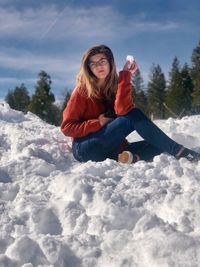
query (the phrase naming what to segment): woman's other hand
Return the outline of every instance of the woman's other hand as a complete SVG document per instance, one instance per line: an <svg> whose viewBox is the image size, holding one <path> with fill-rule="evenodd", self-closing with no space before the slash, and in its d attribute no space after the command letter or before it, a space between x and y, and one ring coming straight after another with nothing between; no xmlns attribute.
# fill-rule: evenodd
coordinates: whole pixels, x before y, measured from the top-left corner
<svg viewBox="0 0 200 267"><path fill-rule="evenodd" d="M103 126L112 121L113 119L114 118L105 117L104 114L100 114L98 118L101 125L102 126Z"/></svg>
<svg viewBox="0 0 200 267"><path fill-rule="evenodd" d="M124 66L123 69L124 70L132 72L130 73L133 74L134 74L138 68L138 66L136 62L134 60L133 62L127 61Z"/></svg>

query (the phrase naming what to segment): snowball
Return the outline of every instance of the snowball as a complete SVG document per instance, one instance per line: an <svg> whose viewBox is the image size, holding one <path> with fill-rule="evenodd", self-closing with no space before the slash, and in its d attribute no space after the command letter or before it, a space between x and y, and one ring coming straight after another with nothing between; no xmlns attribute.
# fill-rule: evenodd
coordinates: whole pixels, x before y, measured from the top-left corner
<svg viewBox="0 0 200 267"><path fill-rule="evenodd" d="M130 62L131 63L133 63L135 59L134 58L132 55L127 55L126 60Z"/></svg>

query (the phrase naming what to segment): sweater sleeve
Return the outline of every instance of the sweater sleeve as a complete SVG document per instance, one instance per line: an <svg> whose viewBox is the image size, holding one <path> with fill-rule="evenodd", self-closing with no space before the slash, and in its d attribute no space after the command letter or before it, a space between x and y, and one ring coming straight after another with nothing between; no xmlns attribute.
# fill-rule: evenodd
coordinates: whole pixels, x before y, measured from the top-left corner
<svg viewBox="0 0 200 267"><path fill-rule="evenodd" d="M64 135L69 136L74 138L78 137L82 137L87 135L90 133L98 131L102 126L101 125L98 119L99 118L93 119L83 120L82 118L87 104L84 97L82 96L75 90L67 104L67 105L63 113L63 119L61 125L61 131L62 131Z"/></svg>
<svg viewBox="0 0 200 267"><path fill-rule="evenodd" d="M121 71L119 74L118 87L115 101L114 106L115 111L117 115L124 115L126 114L134 108L134 105L132 95L131 75L132 74L128 71Z"/></svg>

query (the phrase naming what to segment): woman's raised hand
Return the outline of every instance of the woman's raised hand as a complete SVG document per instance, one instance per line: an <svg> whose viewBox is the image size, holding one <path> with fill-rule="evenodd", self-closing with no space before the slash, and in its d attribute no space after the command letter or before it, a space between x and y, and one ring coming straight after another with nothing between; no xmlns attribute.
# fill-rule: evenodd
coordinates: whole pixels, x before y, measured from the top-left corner
<svg viewBox="0 0 200 267"><path fill-rule="evenodd" d="M103 126L112 121L113 119L114 118L105 117L104 114L100 114L98 118L101 125L102 126Z"/></svg>
<svg viewBox="0 0 200 267"><path fill-rule="evenodd" d="M124 66L123 69L124 70L132 72L130 73L133 74L134 74L138 68L138 66L136 62L134 60L133 62L127 61Z"/></svg>

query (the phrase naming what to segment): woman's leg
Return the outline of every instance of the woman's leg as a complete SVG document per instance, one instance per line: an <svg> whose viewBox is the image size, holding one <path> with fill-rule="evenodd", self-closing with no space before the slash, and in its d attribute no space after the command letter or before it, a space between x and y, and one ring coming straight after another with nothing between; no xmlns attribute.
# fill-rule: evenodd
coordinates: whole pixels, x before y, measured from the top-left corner
<svg viewBox="0 0 200 267"><path fill-rule="evenodd" d="M130 124L145 141L162 152L166 152L172 155L176 155L179 151L181 148L183 146L177 143L169 137L158 127L147 117L144 115L142 111L136 108L135 108L125 116L123 116L123 119L127 120L128 119Z"/></svg>
<svg viewBox="0 0 200 267"><path fill-rule="evenodd" d="M131 152L131 153L136 155L139 156L139 160L150 161L152 161L155 156L159 155L164 151L162 151L154 146L145 141L137 141L139 142L134 142L127 145L126 150Z"/></svg>
<svg viewBox="0 0 200 267"><path fill-rule="evenodd" d="M162 152L166 152L172 155L176 155L182 146L171 139L138 109L136 107L126 115L117 117L116 119L109 123L100 130L85 137L81 138L76 138L73 144L73 152L76 159L80 161L87 161L89 160L100 161L110 157L113 158L113 150L117 148L128 135L135 130L148 143Z"/></svg>

